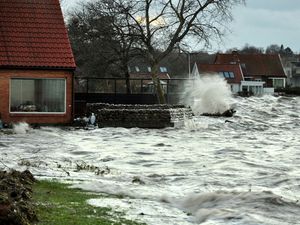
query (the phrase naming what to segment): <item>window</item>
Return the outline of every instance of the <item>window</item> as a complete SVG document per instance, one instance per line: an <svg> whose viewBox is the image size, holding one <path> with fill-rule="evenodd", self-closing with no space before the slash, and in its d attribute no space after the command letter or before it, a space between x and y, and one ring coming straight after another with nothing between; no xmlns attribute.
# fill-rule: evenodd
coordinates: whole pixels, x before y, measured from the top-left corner
<svg viewBox="0 0 300 225"><path fill-rule="evenodd" d="M160 67L160 72L167 72L167 68L165 67Z"/></svg>
<svg viewBox="0 0 300 225"><path fill-rule="evenodd" d="M232 72L219 72L220 76L222 74L223 77L228 78L234 78L234 73Z"/></svg>
<svg viewBox="0 0 300 225"><path fill-rule="evenodd" d="M284 79L273 79L273 87L276 88L283 88L284 86Z"/></svg>
<svg viewBox="0 0 300 225"><path fill-rule="evenodd" d="M10 96L10 112L26 112L57 113L64 113L66 106L66 83L65 79L16 79L11 79Z"/></svg>
<svg viewBox="0 0 300 225"><path fill-rule="evenodd" d="M136 72L140 72L140 68L137 66L135 66L135 68Z"/></svg>
<svg viewBox="0 0 300 225"><path fill-rule="evenodd" d="M149 73L150 71L151 73L151 67L148 66L147 68Z"/></svg>

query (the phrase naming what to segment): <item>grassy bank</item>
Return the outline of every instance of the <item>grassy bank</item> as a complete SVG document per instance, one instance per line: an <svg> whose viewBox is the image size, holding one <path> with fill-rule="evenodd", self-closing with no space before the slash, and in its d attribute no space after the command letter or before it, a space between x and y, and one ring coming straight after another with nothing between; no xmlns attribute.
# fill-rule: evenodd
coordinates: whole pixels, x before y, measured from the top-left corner
<svg viewBox="0 0 300 225"><path fill-rule="evenodd" d="M139 223L122 218L122 213L114 212L113 209L109 208L92 207L86 203L87 200L93 198L99 198L102 196L77 189L70 189L67 184L62 184L57 182L47 181L39 181L33 185L33 198L36 204L37 215L39 220L38 225L54 225L52 224L61 225L107 225L140 225L143 223Z"/></svg>

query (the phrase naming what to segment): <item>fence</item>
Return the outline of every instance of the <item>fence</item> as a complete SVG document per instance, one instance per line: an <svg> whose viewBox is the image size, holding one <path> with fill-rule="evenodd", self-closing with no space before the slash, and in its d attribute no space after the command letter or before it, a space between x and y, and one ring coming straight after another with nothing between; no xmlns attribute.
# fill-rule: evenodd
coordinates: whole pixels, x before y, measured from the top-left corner
<svg viewBox="0 0 300 225"><path fill-rule="evenodd" d="M155 88L151 79L129 79L131 93L127 93L126 78L98 78L86 77L82 78L76 77L74 82L75 100L75 115L81 115L85 113L85 107L86 103L94 103L99 102L115 104L153 104L157 103L157 98ZM191 80L190 79L180 78L176 78L174 79L162 79L161 81L162 87L164 91L166 100L168 104L176 104L180 103L180 99L185 88L186 82Z"/></svg>

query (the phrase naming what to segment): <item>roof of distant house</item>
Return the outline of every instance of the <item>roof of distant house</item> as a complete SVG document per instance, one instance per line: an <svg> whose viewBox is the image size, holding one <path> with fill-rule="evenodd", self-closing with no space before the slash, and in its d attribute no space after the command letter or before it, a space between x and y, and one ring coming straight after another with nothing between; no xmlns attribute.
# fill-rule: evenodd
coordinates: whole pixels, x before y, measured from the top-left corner
<svg viewBox="0 0 300 225"><path fill-rule="evenodd" d="M239 83L243 80L243 74L241 69L240 64L203 64L197 63L197 66L200 74L218 74L222 73L222 76L226 79L228 83ZM233 76L231 75L232 73L233 75Z"/></svg>
<svg viewBox="0 0 300 225"><path fill-rule="evenodd" d="M290 63L297 67L300 67L300 62L292 62Z"/></svg>
<svg viewBox="0 0 300 225"><path fill-rule="evenodd" d="M148 79L152 80L151 73L151 67L146 64L139 64L137 65L130 65L129 69L130 71L130 78L139 79ZM161 79L170 79L170 77L168 73L168 69L164 66L159 66L158 77Z"/></svg>
<svg viewBox="0 0 300 225"><path fill-rule="evenodd" d="M152 80L152 77L150 72L146 73L147 72L133 72L135 73L130 73L130 78L137 79L147 79ZM159 72L158 74L158 78L161 79L170 79L170 77L168 73L166 72Z"/></svg>
<svg viewBox="0 0 300 225"><path fill-rule="evenodd" d="M43 68L60 68L73 69L76 67L67 32L64 22L60 6L59 0L0 0L0 67Z"/></svg>
<svg viewBox="0 0 300 225"><path fill-rule="evenodd" d="M281 77L286 77L281 61L279 54L239 54L238 52L234 52L230 54L217 54L215 61L216 64L229 64L240 63L243 71L244 77L251 76L258 76Z"/></svg>

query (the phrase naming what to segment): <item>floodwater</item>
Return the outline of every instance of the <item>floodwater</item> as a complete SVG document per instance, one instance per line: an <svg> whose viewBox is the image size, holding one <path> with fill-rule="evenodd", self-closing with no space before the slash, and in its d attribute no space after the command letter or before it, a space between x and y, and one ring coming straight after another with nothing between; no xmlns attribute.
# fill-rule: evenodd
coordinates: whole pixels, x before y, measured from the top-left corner
<svg viewBox="0 0 300 225"><path fill-rule="evenodd" d="M233 118L212 118L198 116L189 121L185 121L185 125L181 127L156 130L143 129L107 128L89 130L45 127L38 129L31 129L26 133L19 132L12 135L0 135L0 148L1 154L0 167L5 168L30 169L38 179L56 178L73 182L75 187L103 193L120 195L124 198L116 198L111 195L104 199L90 199L89 203L96 206L111 206L120 211L125 211L127 217L145 222L150 225L233 224L247 224L251 225L264 224L300 224L300 97L283 97L263 96L265 97L238 98L234 99L237 112Z"/></svg>

